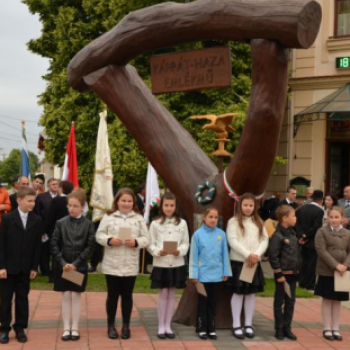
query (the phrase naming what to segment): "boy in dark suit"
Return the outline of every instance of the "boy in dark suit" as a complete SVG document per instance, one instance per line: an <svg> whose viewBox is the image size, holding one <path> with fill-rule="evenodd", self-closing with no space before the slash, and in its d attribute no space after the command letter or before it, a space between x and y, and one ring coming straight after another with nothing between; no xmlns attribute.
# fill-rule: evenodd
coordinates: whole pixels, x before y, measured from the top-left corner
<svg viewBox="0 0 350 350"><path fill-rule="evenodd" d="M0 343L5 344L9 342L9 333L11 329L11 322L12 318L11 311L12 299L15 294L15 322L12 326L16 334L17 340L22 343L27 342L27 337L24 331L28 326L29 310L28 296L30 287L30 279L36 278L41 246L42 222L41 218L32 212L35 204L36 194L34 190L28 187L21 187L17 194L18 209L4 215L0 231L0 294L1 298L0 311L1 332L0 339Z"/></svg>

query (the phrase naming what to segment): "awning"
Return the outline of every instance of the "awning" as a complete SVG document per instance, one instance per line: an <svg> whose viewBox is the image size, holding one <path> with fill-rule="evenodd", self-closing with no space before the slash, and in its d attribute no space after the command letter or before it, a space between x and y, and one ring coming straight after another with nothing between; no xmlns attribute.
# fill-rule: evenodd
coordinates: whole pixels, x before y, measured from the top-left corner
<svg viewBox="0 0 350 350"><path fill-rule="evenodd" d="M294 116L294 138L296 135L299 127L301 123L306 122L322 120L350 120L350 83L348 83L336 91L312 105L308 107Z"/></svg>

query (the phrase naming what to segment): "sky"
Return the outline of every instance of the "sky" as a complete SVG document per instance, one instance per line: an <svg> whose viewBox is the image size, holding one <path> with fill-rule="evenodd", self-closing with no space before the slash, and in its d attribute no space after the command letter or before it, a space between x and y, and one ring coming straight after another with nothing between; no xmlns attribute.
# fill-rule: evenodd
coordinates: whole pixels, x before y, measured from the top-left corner
<svg viewBox="0 0 350 350"><path fill-rule="evenodd" d="M42 25L38 17L30 14L27 7L19 0L0 0L0 160L2 160L4 152L7 156L13 148L21 148L22 144L21 137L21 120L26 120L26 129L28 145L29 150L37 154L37 149L36 147L39 133L43 129L37 125L43 110L41 106L38 106L38 95L44 92L47 83L41 78L47 71L49 64L48 60L31 52L27 49L26 44L30 39L40 38Z"/></svg>

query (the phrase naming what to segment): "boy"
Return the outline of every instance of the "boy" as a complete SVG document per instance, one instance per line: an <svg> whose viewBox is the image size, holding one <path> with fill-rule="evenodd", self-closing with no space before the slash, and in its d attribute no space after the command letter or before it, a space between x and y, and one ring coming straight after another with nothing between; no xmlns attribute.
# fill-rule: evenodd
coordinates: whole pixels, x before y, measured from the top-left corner
<svg viewBox="0 0 350 350"><path fill-rule="evenodd" d="M298 339L291 331L291 325L294 311L295 299L295 293L297 277L298 244L295 232L293 228L296 223L295 209L288 205L281 205L276 210L276 217L278 221L277 230L270 239L269 250L269 260L275 276L275 284L276 288L274 298L275 337L279 340L283 340L286 337L292 340Z"/></svg>
<svg viewBox="0 0 350 350"><path fill-rule="evenodd" d="M40 255L42 226L42 222L41 218L32 212L35 204L36 194L34 190L28 187L20 187L17 194L18 209L4 215L2 219L2 224L0 230L0 295L1 299L0 312L1 332L0 339L0 343L5 344L9 342L9 333L11 329L11 308L13 296L15 294L15 322L12 326L16 334L17 341L24 343L28 340L24 330L28 326L29 308L28 297L30 286L30 280L36 277Z"/></svg>

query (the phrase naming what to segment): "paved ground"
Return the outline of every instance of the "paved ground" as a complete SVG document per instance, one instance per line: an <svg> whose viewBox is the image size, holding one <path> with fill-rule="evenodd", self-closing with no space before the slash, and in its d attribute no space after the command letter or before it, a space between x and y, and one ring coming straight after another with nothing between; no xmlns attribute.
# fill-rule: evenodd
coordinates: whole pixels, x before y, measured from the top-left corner
<svg viewBox="0 0 350 350"><path fill-rule="evenodd" d="M10 343L6 345L0 344L0 348L11 349L35 350L40 349L46 350L71 348L78 350L120 349L131 350L158 350L162 349L173 350L224 350L228 349L241 350L246 349L273 350L303 350L350 349L350 310L344 307L341 320L344 341L340 342L329 342L322 338L320 299L298 299L294 320L294 330L298 337L298 342L286 341L278 341L273 337L272 308L272 298L258 298L254 324L256 331L256 337L252 340L242 342L234 338L229 330L218 330L218 341L202 341L197 338L192 327L174 325L173 328L177 335L176 339L161 341L156 337L157 327L156 307L157 295L149 294L136 294L131 326L132 338L128 340L108 340L106 333L105 302L106 293L84 293L82 300L82 314L80 327L81 339L77 342L62 342L60 338L62 330L60 319L60 294L49 291L31 291L30 296L30 326L28 330L28 343L23 345L18 343L14 337L14 333L10 332ZM117 322L120 326L120 313L118 309Z"/></svg>

